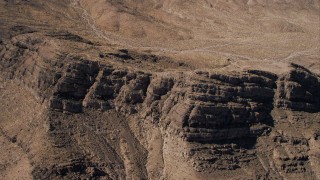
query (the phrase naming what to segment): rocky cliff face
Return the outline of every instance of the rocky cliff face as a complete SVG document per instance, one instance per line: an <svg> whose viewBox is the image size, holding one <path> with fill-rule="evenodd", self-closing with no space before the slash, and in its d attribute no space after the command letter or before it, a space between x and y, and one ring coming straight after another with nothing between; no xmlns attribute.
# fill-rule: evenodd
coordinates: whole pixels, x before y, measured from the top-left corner
<svg viewBox="0 0 320 180"><path fill-rule="evenodd" d="M35 150L22 138L23 134L18 134L7 129L1 131L10 138L15 135L20 145L25 148L33 169L32 174L33 178L70 178L74 177L93 178L99 177L109 179L136 178L160 178L165 179L186 178L209 178L216 175L222 178L255 178L260 179L309 177L313 179L319 178L319 141L320 81L319 77L303 67L293 64L287 73L278 75L268 72L256 70L226 72L220 71L189 71L151 72L134 68L119 67L111 63L94 61L81 57L51 53L41 48L44 44L54 49L54 45L47 41L22 35L18 40L1 41L0 56L1 76L9 82L14 82L32 94L44 108L42 122L45 126L44 135L47 139L44 143L48 149ZM43 156L48 156L46 160L39 158L33 151L37 152ZM9 86L4 88L10 90Z"/></svg>
<svg viewBox="0 0 320 180"><path fill-rule="evenodd" d="M311 72L303 67L293 64L294 69L293 70L279 78L278 83L276 107L280 107L287 108L299 111L315 112L319 111L320 102L319 95L319 78L314 76Z"/></svg>

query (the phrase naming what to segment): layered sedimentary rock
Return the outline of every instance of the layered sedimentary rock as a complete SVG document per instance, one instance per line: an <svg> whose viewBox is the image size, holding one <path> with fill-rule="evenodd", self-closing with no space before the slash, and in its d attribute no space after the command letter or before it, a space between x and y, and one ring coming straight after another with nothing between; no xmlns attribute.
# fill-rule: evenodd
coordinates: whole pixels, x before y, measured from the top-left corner
<svg viewBox="0 0 320 180"><path fill-rule="evenodd" d="M53 156L50 161L42 163L33 157L29 157L33 163L35 178L54 177L58 178L79 176L85 178L102 177L114 179L127 177L136 178L140 177L153 178L160 174L163 179L178 177L184 177L182 167L202 178L229 170L225 177L233 177L244 170L248 173L241 178L297 178L307 175L312 178L319 177L318 165L319 161L319 132L314 124L319 123L320 99L319 91L320 83L319 77L306 69L293 64L287 73L279 75L268 72L256 70L225 72L221 71L149 72L132 68L120 68L106 62L102 63L76 56L51 54L40 48L42 44L48 42L23 36L18 40L1 42L0 61L1 76L26 88L47 108L44 122L49 141L45 142L55 150L42 152L51 155L62 151L68 158L64 159ZM157 166L158 173L149 171L145 164L154 164L151 153L159 153L161 164ZM161 140L156 147L151 137L158 131ZM174 167L178 168L177 176L171 174ZM20 140L21 145L28 147L27 142ZM183 166L178 167L182 162Z"/></svg>
<svg viewBox="0 0 320 180"><path fill-rule="evenodd" d="M279 107L282 107L291 109L296 110L316 112L319 111L320 105L320 94L319 77L315 76L308 70L298 65L293 64L294 69L290 70L290 72L286 74L281 76L278 81L277 95L278 93L276 105Z"/></svg>

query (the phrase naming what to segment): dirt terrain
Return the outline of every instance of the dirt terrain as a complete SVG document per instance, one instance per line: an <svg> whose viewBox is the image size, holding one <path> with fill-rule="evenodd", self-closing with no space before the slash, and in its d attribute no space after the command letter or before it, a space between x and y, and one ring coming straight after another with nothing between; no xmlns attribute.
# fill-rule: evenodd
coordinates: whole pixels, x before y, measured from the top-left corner
<svg viewBox="0 0 320 180"><path fill-rule="evenodd" d="M2 0L0 7L0 179L311 179L320 179L320 13L318 0L190 0L134 0L64 0L54 1L32 0Z"/></svg>

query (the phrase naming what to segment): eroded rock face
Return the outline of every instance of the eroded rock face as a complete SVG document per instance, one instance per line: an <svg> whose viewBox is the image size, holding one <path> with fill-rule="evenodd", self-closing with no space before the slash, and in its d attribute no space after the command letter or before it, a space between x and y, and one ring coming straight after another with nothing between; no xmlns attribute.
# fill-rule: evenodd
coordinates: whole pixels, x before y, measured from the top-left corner
<svg viewBox="0 0 320 180"><path fill-rule="evenodd" d="M320 108L320 90L319 77L315 76L308 70L303 67L297 65L293 65L294 69L293 69L288 73L279 78L278 84L277 95L278 93L276 104L277 107L281 107L301 111L318 112Z"/></svg>
<svg viewBox="0 0 320 180"><path fill-rule="evenodd" d="M55 88L53 96L51 100L51 108L56 109L60 109L64 111L73 112L77 113L78 112L82 112L82 101L87 94L87 90L91 87L94 82L96 76L97 76L99 68L98 67L98 63L83 60L78 63L73 64L69 65L64 73L64 75L57 84ZM69 59L64 59L67 60Z"/></svg>
<svg viewBox="0 0 320 180"><path fill-rule="evenodd" d="M149 136L156 129L160 132L163 143L161 148L163 168L167 170L161 174L163 178L174 178L170 174L170 167L176 167L178 163L183 163L183 167L190 168L204 178L221 171L227 171L236 174L241 170L256 166L256 169L242 177L270 178L295 177L291 174L307 175L318 176L317 166L319 153L316 149L319 144L319 133L311 126L319 120L320 102L320 81L318 76L300 66L293 65L288 73L278 76L272 73L255 70L240 72L213 72L201 71L149 73L132 69L120 68L104 63L99 63L78 57L66 56L51 56L49 61L39 56L42 50L37 48L37 43L27 39L19 43L1 42L0 66L2 76L14 80L31 91L39 99L48 104L48 133L55 148L69 148L82 155L77 155L74 161L62 165L53 161L51 167L44 167L40 164L34 164L41 170L33 172L35 178L51 177L73 177L80 173L83 178L101 177L112 178L124 178L137 169L142 168L140 176L148 177L142 161L136 161L122 146L135 148L138 152L155 151ZM92 135L92 127L99 129L106 126L89 125L105 122L97 116L89 116L85 113L98 111L120 114L114 120L125 118L130 122L139 122L138 130L134 131L129 125L121 124L123 120L118 122L128 134L119 137L128 138L144 147L137 147L122 139L117 140L108 133ZM303 121L306 133L297 131ZM42 58L41 64L34 59ZM69 121L73 115L76 122ZM108 153L117 158L108 158ZM20 58L22 54L31 58ZM154 160L145 157L146 162ZM311 112L306 115L298 112ZM175 157L174 152L182 156ZM288 127L288 131L283 127Z"/></svg>
<svg viewBox="0 0 320 180"><path fill-rule="evenodd" d="M274 108L308 111L319 111L317 98L320 97L315 90L319 85L318 77L296 66L287 74L279 78L272 73L257 71L226 73L197 72L148 74L141 72L131 72L127 70L116 70L111 67L102 67L90 89L86 85L87 95L83 92L80 101L83 100L82 105L79 101L79 109L90 108L105 110L114 109L129 116L135 115L134 121L149 121L167 131L170 136L181 138L190 144L188 157L192 159L194 170L201 172L212 172L216 170L234 170L257 160L256 153L253 149L258 137L263 136L268 136L272 130L274 121L271 112ZM286 173L305 173L309 159L307 154L308 150L300 156L295 156L290 164L286 158L280 157L275 149L274 156L276 165ZM295 82L296 86L290 86L299 74L305 78L308 83L303 85ZM291 140L297 143L308 142L303 138L302 140ZM62 111L79 112L62 107ZM294 105L302 102L307 105L301 106ZM291 102L288 106L279 102ZM281 139L286 139L286 136L280 136ZM284 101L286 98L291 101ZM197 145L193 143L202 143Z"/></svg>

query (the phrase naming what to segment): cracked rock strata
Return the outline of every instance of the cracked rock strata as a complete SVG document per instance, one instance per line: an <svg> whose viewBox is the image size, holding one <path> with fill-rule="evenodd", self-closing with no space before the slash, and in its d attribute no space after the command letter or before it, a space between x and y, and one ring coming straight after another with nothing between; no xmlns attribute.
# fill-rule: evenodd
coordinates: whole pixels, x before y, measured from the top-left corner
<svg viewBox="0 0 320 180"><path fill-rule="evenodd" d="M138 177L153 178L145 164L156 163L150 158L152 153L162 153L155 159L161 161L157 172L164 179L178 177L172 174L175 169L180 177L184 177L183 172L187 170L186 177L197 173L197 177L207 178L215 174L228 170L228 177L234 177L245 169L248 173L241 178L286 178L307 176L319 179L318 165L319 161L319 133L313 125L319 122L320 100L320 82L319 77L303 67L293 64L289 72L279 75L264 71L252 70L241 72L211 72L207 71L167 72L150 72L132 69L120 68L107 63L100 63L78 57L63 55L48 55L38 48L44 41L24 38L19 41L1 43L0 60L1 75L16 82L30 91L46 108L44 122L48 139L45 143L54 147L52 151L42 152L49 156L61 151L70 158L70 163L58 158L42 163L36 158L37 154L29 155L34 167L33 176L37 178L52 177L60 178L75 177L80 174L84 178L103 177L107 179L112 178ZM28 149L32 148L18 136L18 141ZM153 138L158 131L159 137Z"/></svg>

